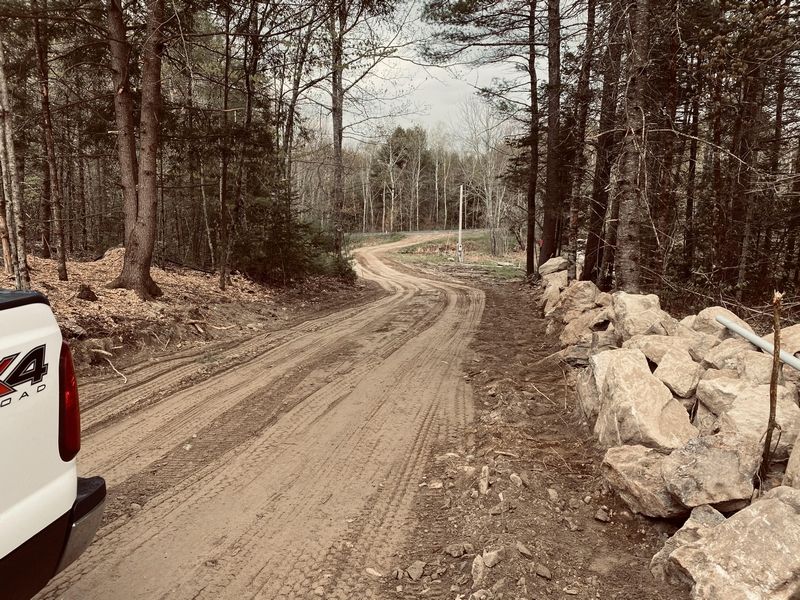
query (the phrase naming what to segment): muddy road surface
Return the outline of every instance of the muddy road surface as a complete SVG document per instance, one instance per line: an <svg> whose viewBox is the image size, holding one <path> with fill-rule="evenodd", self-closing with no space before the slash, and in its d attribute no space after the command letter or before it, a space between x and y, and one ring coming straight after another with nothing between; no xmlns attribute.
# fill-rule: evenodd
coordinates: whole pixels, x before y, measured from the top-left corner
<svg viewBox="0 0 800 600"><path fill-rule="evenodd" d="M38 596L43 599L232 599L381 598L375 572L387 574L394 554L406 542L414 497L434 447L465 445L465 428L472 418L471 392L462 375L462 361L483 312L483 292L457 283L428 279L394 267L385 253L422 240L418 236L394 244L357 250L360 275L381 285L389 293L365 305L346 309L290 328L155 358L126 369L127 383L115 376L84 382L82 396L84 436L79 472L104 475L109 487L106 519L92 547Z"/></svg>

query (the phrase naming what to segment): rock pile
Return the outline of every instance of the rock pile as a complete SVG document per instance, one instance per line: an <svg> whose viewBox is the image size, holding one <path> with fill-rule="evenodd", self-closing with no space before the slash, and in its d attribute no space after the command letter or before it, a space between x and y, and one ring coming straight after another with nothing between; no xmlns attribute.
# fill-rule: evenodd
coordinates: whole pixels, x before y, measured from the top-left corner
<svg viewBox="0 0 800 600"><path fill-rule="evenodd" d="M719 324L715 318L720 315L751 331L750 326L724 307L711 307L679 321L660 308L659 296L623 293L605 294L589 281L568 282L565 262L559 258L544 264L542 308L549 321L548 334L559 335L564 359L576 368L577 409L601 446L607 448L601 468L608 484L635 513L658 518L689 518L653 559L650 571L659 579L688 585L695 599L767 599L800 597L800 559L794 549L800 546L800 449L795 442L800 432L797 374L785 366L778 393L775 459L788 461L782 485L765 493L766 481L758 491L754 486L769 412L769 385L773 358ZM783 348L790 352L800 351L800 325L782 330Z"/></svg>

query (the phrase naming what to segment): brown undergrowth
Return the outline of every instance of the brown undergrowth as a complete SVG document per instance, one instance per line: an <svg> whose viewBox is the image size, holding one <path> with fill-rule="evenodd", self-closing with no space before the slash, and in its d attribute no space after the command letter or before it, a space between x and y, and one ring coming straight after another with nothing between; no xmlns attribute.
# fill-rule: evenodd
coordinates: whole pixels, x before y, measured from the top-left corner
<svg viewBox="0 0 800 600"><path fill-rule="evenodd" d="M233 273L224 293L218 286L218 275L181 267L152 267L152 276L165 294L154 301L144 301L132 291L106 287L121 270L125 249L113 248L98 260L68 263L69 281L58 281L56 261L30 256L32 287L47 296L65 337L71 344L79 371L94 366L108 369L110 360L117 367L138 358L141 353L166 352L182 349L195 344L206 344L221 340L249 336L259 332L283 327L296 321L374 298L381 293L377 288L362 281L352 284L330 277L315 277L291 287L274 289L259 285L239 274ZM88 285L97 297L94 301L79 299L78 294L81 285ZM13 287L13 278L0 279L0 287Z"/></svg>

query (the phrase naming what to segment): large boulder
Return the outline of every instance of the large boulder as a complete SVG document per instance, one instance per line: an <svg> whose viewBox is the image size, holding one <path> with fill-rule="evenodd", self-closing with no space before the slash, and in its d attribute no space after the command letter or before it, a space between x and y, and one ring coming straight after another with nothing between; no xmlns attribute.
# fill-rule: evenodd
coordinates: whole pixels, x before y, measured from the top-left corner
<svg viewBox="0 0 800 600"><path fill-rule="evenodd" d="M696 394L699 400L713 413L718 416L721 415L731 408L737 398L753 385L732 377L719 376L712 378L702 378L699 382L696 389Z"/></svg>
<svg viewBox="0 0 800 600"><path fill-rule="evenodd" d="M709 367L719 369L736 369L737 361L737 357L741 352L750 351L755 351L756 347L742 338L728 338L712 348L702 356L702 359Z"/></svg>
<svg viewBox="0 0 800 600"><path fill-rule="evenodd" d="M700 436L706 436L713 435L719 432L720 428L719 417L707 408L702 402L698 401L693 412L692 423L698 430Z"/></svg>
<svg viewBox="0 0 800 600"><path fill-rule="evenodd" d="M596 328L605 329L610 322L609 309L601 307L589 310L570 320L562 331L559 338L562 347L578 344L586 335L588 345L591 345L592 333Z"/></svg>
<svg viewBox="0 0 800 600"><path fill-rule="evenodd" d="M545 288L547 287L554 286L561 290L565 289L569 285L568 274L566 270L549 273L542 276L542 284Z"/></svg>
<svg viewBox="0 0 800 600"><path fill-rule="evenodd" d="M696 331L720 337L730 337L735 335L720 323L716 321L716 316L722 316L749 331L753 331L749 325L729 310L719 306L713 306L703 310L697 315L693 321L693 329Z"/></svg>
<svg viewBox="0 0 800 600"><path fill-rule="evenodd" d="M542 277L542 283L544 287L544 291L542 295L542 300L544 315L547 316L553 312L563 290L568 286L568 282L567 271L559 271L546 275Z"/></svg>
<svg viewBox="0 0 800 600"><path fill-rule="evenodd" d="M589 367L578 374L576 381L576 388L578 399L578 408L581 414L590 424L594 423L600 408L600 401L609 365L623 355L632 354L638 358L639 353L633 350L619 349L601 351L591 356L589 360Z"/></svg>
<svg viewBox="0 0 800 600"><path fill-rule="evenodd" d="M747 387L742 395L738 396L731 407L720 419L721 430L737 432L757 440L761 440L766 432L769 415L769 385ZM794 390L789 391L783 386L779 386L776 410L776 421L780 428L780 433L773 436L774 450L774 456L777 460L788 458L797 437L800 426L800 409L796 404Z"/></svg>
<svg viewBox="0 0 800 600"><path fill-rule="evenodd" d="M635 335L622 344L624 348L628 348L641 350L649 360L656 364L660 363L663 356L669 351L675 349L679 349L687 351L693 346L693 340L686 338L667 336L669 335Z"/></svg>
<svg viewBox="0 0 800 600"><path fill-rule="evenodd" d="M689 519L685 523L675 534L666 541L663 547L652 559L650 565L650 571L655 579L675 585L682 583L680 577L676 577L670 569L669 556L678 548L699 540L715 527L726 520L722 514L711 506L703 505L692 509Z"/></svg>
<svg viewBox="0 0 800 600"><path fill-rule="evenodd" d="M668 334L663 322L674 320L665 311L661 310L659 298L655 294L648 295L632 294L624 292L617 292L612 295L613 299L612 306L614 310L615 318L614 325L619 336L624 340L629 339L635 335L648 334Z"/></svg>
<svg viewBox="0 0 800 600"><path fill-rule="evenodd" d="M687 412L680 403L675 400L667 387L651 373L645 355L639 351L634 350L616 357L608 366L601 396L600 408L594 431L600 443L606 446L615 446L625 444L639 444L649 447L668 450L681 447L690 439L698 434L696 428L691 425Z"/></svg>
<svg viewBox="0 0 800 600"><path fill-rule="evenodd" d="M690 398L694 394L703 371L702 367L693 361L688 351L679 349L671 349L663 355L654 374L661 381L676 395L682 398Z"/></svg>
<svg viewBox="0 0 800 600"><path fill-rule="evenodd" d="M701 377L701 381L723 378L737 380L739 376L736 370L730 369L712 369L706 369Z"/></svg>
<svg viewBox="0 0 800 600"><path fill-rule="evenodd" d="M569 261L565 258L558 256L551 258L541 265L540 265L538 270L540 277L561 271L566 271L569 266Z"/></svg>
<svg viewBox="0 0 800 600"><path fill-rule="evenodd" d="M553 309L561 316L562 322L566 324L575 319L585 312L595 308L595 301L600 291L592 281L573 281L562 293L559 300Z"/></svg>
<svg viewBox="0 0 800 600"><path fill-rule="evenodd" d="M785 351L793 355L800 353L800 323L789 327L783 328L781 330L781 350ZM762 337L771 344L774 342L774 332Z"/></svg>
<svg viewBox="0 0 800 600"><path fill-rule="evenodd" d="M800 597L800 546L800 490L782 486L769 491L759 500L713 528L711 534L703 535L697 540L677 548L670 555L667 568L678 580L692 587L692 598L700 600L793 600Z"/></svg>
<svg viewBox="0 0 800 600"><path fill-rule="evenodd" d="M768 409L769 403L769 391L770 387L768 384L756 385L746 381L725 376L720 376L715 378L702 378L697 387L696 394L699 400L715 415L720 416L729 411L741 400L746 403L764 404ZM797 404L797 390L793 386L785 385L778 385L777 390L779 404Z"/></svg>
<svg viewBox="0 0 800 600"><path fill-rule="evenodd" d="M785 471L782 485L796 488L800 488L800 444L796 443L792 449Z"/></svg>
<svg viewBox="0 0 800 600"><path fill-rule="evenodd" d="M724 433L716 435L692 439L683 447L672 452L662 463L662 474L668 491L687 507L697 507L705 504L714 505L722 510L741 508L742 501L749 502L754 490L753 480L760 463L761 449L757 441L742 435Z"/></svg>
<svg viewBox="0 0 800 600"><path fill-rule="evenodd" d="M769 384L771 380L773 363L773 356L759 351L745 351L739 353L736 357L736 370L739 377L743 380L756 384ZM782 379L781 372L779 368L779 384Z"/></svg>
<svg viewBox="0 0 800 600"><path fill-rule="evenodd" d="M652 449L639 445L612 447L606 453L601 466L602 473L611 488L615 490L633 512L651 517L672 518L686 513L687 509L676 500L667 490L661 474L661 467L666 455Z"/></svg>

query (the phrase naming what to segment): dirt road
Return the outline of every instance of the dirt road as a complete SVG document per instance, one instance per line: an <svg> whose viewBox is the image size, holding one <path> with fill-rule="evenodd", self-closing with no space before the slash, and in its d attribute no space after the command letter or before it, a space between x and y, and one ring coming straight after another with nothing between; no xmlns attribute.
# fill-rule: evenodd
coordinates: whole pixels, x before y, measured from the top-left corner
<svg viewBox="0 0 800 600"><path fill-rule="evenodd" d="M79 468L82 473L104 475L109 486L108 518L88 552L55 580L39 598L100 599L335 598L345 600L381 597L369 568L385 574L409 530L410 507L434 447L464 445L464 429L472 417L471 395L460 366L483 309L483 292L457 283L429 280L392 267L384 253L421 239L412 238L394 244L358 250L359 273L390 292L373 302L283 330L147 361L127 370L127 384L108 378L86 383L82 389L84 439Z"/></svg>

